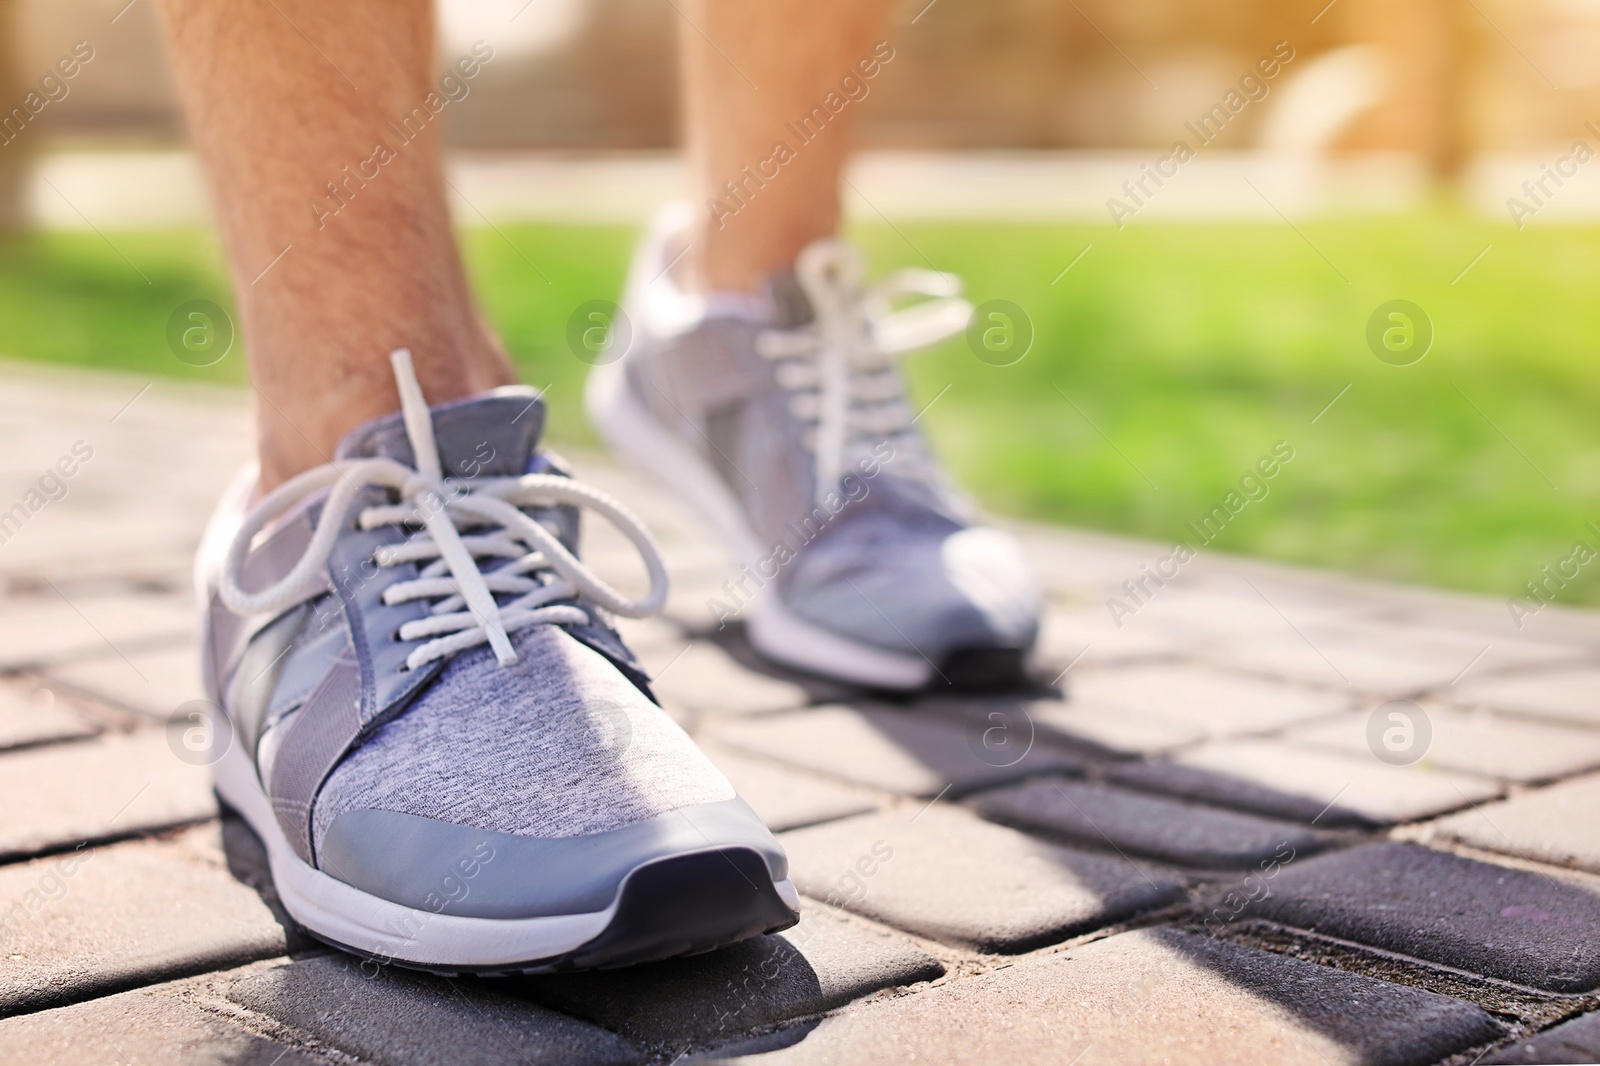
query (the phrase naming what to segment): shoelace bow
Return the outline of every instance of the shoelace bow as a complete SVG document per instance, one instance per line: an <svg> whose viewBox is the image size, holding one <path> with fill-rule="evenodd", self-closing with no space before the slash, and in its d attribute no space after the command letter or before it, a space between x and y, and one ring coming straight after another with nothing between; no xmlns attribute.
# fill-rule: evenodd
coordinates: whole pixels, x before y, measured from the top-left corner
<svg viewBox="0 0 1600 1066"><path fill-rule="evenodd" d="M898 358L908 351L929 346L965 330L973 308L961 295L961 279L947 273L916 269L902 270L869 287L861 285L864 269L861 253L842 241L822 240L807 247L796 263L796 277L813 310L813 320L797 329L767 329L757 336L757 352L776 363L777 381L790 395L789 412L808 427L805 442L815 459L815 496L818 503L837 488L852 448L874 440L916 439L897 366ZM889 310L893 300L909 295L930 298L899 310ZM922 465L932 468L924 455Z"/></svg>
<svg viewBox="0 0 1600 1066"><path fill-rule="evenodd" d="M239 615L276 613L327 589L323 572L356 494L371 486L394 490L400 502L362 509L356 521L362 530L405 523L422 527L404 542L379 548L372 559L379 568L431 559L415 579L393 583L382 593L385 604L436 599L429 616L403 624L397 636L406 641L427 639L405 661L409 670L487 641L502 667L518 661L508 634L536 624L584 624L592 621L588 605L627 617L646 617L665 603L668 584L664 563L647 529L624 506L606 494L562 476L539 474L465 481L444 478L430 414L413 369L409 351L401 348L390 355L401 397L403 422L417 465L415 469L388 457L341 461L307 471L274 490L248 515L231 543L218 589L224 605ZM642 599L629 599L596 576L546 529L520 508L566 504L586 507L605 517L638 548L649 576L650 590ZM309 545L288 575L259 592L246 592L239 584L240 570L256 536L273 521L309 497L330 489ZM479 569L478 557L511 560L486 575ZM496 594L516 597L501 605ZM583 606L555 601L581 599Z"/></svg>

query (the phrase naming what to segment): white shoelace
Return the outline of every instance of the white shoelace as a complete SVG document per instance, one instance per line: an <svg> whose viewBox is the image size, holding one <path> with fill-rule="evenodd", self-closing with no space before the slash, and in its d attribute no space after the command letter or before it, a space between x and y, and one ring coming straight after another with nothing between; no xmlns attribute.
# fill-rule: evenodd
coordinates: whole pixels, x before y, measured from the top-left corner
<svg viewBox="0 0 1600 1066"><path fill-rule="evenodd" d="M815 495L818 503L836 489L853 451L879 440L917 441L896 360L910 350L929 346L965 330L973 307L960 296L961 280L952 274L918 269L902 270L869 287L862 286L863 262L859 252L844 242L824 239L807 246L796 263L796 277L813 310L813 321L794 330L768 329L757 336L757 352L776 363L777 383L789 393L789 412L807 427L805 445L815 459ZM912 464L925 468L920 475L931 475L931 462L919 446L913 448ZM907 295L931 298L896 311L889 310L893 300ZM919 471L901 470L906 476L920 476Z"/></svg>
<svg viewBox="0 0 1600 1066"><path fill-rule="evenodd" d="M430 414L413 369L409 351L401 348L390 355L402 402L403 422L418 466L414 469L387 457L341 461L307 471L274 490L248 515L234 538L224 562L219 591L223 604L239 615L275 613L327 589L323 572L356 494L370 486L395 490L400 502L362 509L356 521L362 530L404 524L423 527L406 541L380 548L372 558L379 568L429 560L414 579L391 584L382 595L386 605L422 599L436 600L429 616L403 624L397 635L406 642L432 637L409 654L405 667L411 670L487 641L502 667L518 661L508 634L536 624L582 624L592 621L587 605L632 618L654 614L665 602L668 584L664 563L647 529L624 506L606 494L562 476L539 474L466 481L443 477ZM552 533L519 508L566 504L586 507L605 517L638 548L649 576L650 592L641 599L628 599L588 570ZM239 584L240 570L254 540L269 524L301 502L331 488L306 551L286 576L260 592L246 592ZM479 570L477 558L513 560L486 575ZM554 602L581 597L586 607ZM516 596L502 605L495 594Z"/></svg>

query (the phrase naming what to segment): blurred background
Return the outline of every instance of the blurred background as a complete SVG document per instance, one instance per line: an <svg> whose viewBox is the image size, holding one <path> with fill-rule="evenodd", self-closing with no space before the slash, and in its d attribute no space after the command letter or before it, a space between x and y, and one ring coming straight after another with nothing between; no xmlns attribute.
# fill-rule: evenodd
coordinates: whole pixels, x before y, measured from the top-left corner
<svg viewBox="0 0 1600 1066"><path fill-rule="evenodd" d="M1002 359L957 340L907 363L930 436L963 483L991 510L1165 540L1182 539L1281 440L1295 459L1209 547L1520 599L1581 542L1600 550L1600 364L1595 357L1600 257L1600 3L1595 0L1211 0L914 0L888 34L897 53L864 100L862 152L851 173L851 229L880 271L926 263L964 275L973 302L1003 301L1020 314L1022 353ZM482 39L496 50L466 99L446 108L457 216L478 294L529 382L548 389L557 444L592 444L578 401L586 365L566 347L566 319L583 302L616 297L636 230L656 205L680 193L675 41L683 16L664 0L450 0L440 5L440 69ZM0 98L11 108L80 40L95 51L63 95L0 136L0 357L244 384L242 351L199 369L174 357L165 338L173 308L197 298L232 306L202 182L188 153L151 0L0 0ZM1368 338L1375 311L1395 299L1416 305L1422 342L1403 359ZM1600 561L1548 588L1567 604L1600 604ZM1226 100L1273 50L1293 57L1236 112ZM1161 184L1133 185L1182 139L1197 152ZM1218 105L1229 108L1223 131L1203 145L1192 128Z"/></svg>

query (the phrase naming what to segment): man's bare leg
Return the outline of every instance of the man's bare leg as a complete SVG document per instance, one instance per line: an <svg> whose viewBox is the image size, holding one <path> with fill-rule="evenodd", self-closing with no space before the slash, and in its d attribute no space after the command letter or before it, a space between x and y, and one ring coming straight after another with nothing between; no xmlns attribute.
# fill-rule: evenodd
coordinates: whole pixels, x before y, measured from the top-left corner
<svg viewBox="0 0 1600 1066"><path fill-rule="evenodd" d="M395 347L410 347L424 393L434 404L511 382L510 364L475 310L468 293L446 206L436 117L408 142L391 125L423 104L435 81L433 16L429 0L347 0L334 4L309 0L163 0L162 8L193 139L211 177L227 247L259 409L263 488L330 459L338 440L352 427L399 407L387 355ZM357 171L382 143L395 155L368 178ZM343 205L331 195L328 182L338 186Z"/></svg>
<svg viewBox="0 0 1600 1066"><path fill-rule="evenodd" d="M772 272L789 266L806 243L837 232L840 207L839 177L859 103L845 105L813 140L802 144L785 124L797 124L849 75L866 82L856 64L873 58L874 44L882 38L891 4L882 0L695 0L683 6L689 22L680 32L686 87L686 126L692 187L700 213L683 263L687 285L703 291L756 291ZM781 140L795 153L763 187L754 186L735 216L715 218L705 202L729 198L723 183L744 180L745 166L755 170Z"/></svg>

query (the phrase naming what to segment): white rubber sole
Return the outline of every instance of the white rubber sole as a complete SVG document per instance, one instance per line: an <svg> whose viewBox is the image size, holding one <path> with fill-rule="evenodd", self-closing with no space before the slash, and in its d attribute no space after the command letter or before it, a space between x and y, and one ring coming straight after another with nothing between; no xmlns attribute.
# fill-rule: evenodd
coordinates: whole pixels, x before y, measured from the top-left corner
<svg viewBox="0 0 1600 1066"><path fill-rule="evenodd" d="M629 393L621 360L592 369L585 385L585 405L590 421L613 451L678 492L706 516L744 564L754 572L761 561L771 556L776 545L764 545L745 519L741 504L707 463L693 449L659 423L651 412ZM900 654L850 639L824 629L790 611L767 586L758 591L746 623L750 643L766 657L792 667L855 684L884 689L913 690L927 685L936 672L934 665L920 656Z"/></svg>
<svg viewBox="0 0 1600 1066"><path fill-rule="evenodd" d="M234 742L213 767L217 793L245 819L265 844L277 893L291 916L314 934L337 945L375 959L435 970L525 970L540 960L555 959L575 951L605 931L616 914L620 898L605 910L589 913L516 919L494 919L443 914L404 906L362 891L311 867L293 851L273 812L249 756ZM790 879L775 884L779 897L798 912L799 896Z"/></svg>

